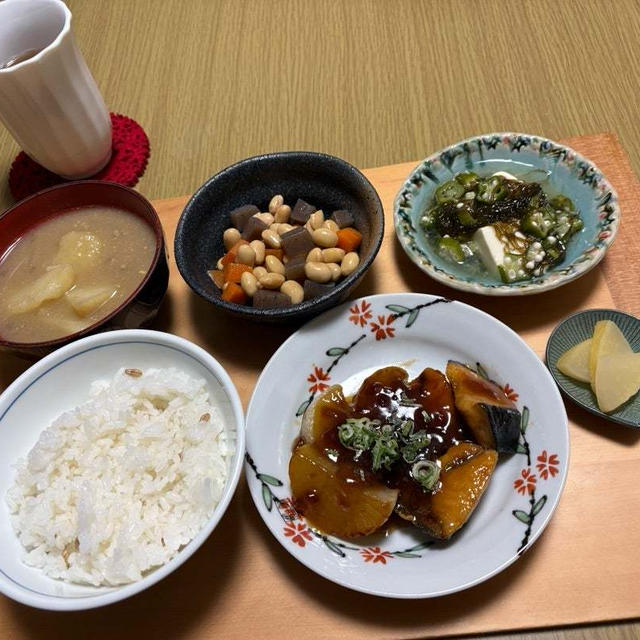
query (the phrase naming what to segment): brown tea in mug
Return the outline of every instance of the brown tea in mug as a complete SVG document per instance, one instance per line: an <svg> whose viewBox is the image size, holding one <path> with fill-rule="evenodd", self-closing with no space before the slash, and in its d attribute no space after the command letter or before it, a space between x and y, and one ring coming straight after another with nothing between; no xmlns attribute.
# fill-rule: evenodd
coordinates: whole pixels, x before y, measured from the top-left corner
<svg viewBox="0 0 640 640"><path fill-rule="evenodd" d="M43 49L29 49L22 53L12 56L5 61L0 63L0 70L7 69L18 64L30 59L39 53Z"/></svg>

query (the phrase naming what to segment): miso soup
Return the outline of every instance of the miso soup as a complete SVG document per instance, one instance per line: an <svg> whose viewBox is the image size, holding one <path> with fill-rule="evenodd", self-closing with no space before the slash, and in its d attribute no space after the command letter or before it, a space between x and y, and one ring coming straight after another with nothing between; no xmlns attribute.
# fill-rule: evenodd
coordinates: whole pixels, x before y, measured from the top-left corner
<svg viewBox="0 0 640 640"><path fill-rule="evenodd" d="M25 233L0 259L0 336L7 341L29 343L53 340L84 329L106 316L123 303L138 286L150 268L155 252L155 234L151 226L136 215L114 208L96 206L72 210L42 223Z"/></svg>

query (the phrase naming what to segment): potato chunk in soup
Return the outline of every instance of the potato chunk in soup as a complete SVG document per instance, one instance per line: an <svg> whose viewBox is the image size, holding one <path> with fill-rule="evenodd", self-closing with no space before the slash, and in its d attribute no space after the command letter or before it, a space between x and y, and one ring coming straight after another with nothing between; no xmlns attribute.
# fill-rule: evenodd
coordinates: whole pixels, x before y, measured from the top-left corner
<svg viewBox="0 0 640 640"><path fill-rule="evenodd" d="M93 268L100 264L104 256L103 249L103 244L99 237L94 233L86 231L70 231L62 236L59 243L59 249L54 259L58 263L72 265L76 270L80 271Z"/></svg>
<svg viewBox="0 0 640 640"><path fill-rule="evenodd" d="M59 298L72 287L75 279L75 274L72 266L68 264L59 264L48 267L44 274L9 297L7 304L8 311L12 314L22 314L36 309L45 302Z"/></svg>

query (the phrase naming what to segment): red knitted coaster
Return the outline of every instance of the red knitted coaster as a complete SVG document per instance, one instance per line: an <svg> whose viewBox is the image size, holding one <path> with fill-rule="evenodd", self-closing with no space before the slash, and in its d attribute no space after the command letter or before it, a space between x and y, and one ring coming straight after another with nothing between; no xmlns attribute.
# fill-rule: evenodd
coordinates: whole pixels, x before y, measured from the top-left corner
<svg viewBox="0 0 640 640"><path fill-rule="evenodd" d="M147 135L139 124L131 118L122 115L111 113L113 149L110 161L101 171L88 179L109 181L132 187L136 184L145 171L150 153L150 145ZM9 184L12 195L17 201L43 189L69 181L49 171L28 157L24 152L20 152L12 164L9 174Z"/></svg>

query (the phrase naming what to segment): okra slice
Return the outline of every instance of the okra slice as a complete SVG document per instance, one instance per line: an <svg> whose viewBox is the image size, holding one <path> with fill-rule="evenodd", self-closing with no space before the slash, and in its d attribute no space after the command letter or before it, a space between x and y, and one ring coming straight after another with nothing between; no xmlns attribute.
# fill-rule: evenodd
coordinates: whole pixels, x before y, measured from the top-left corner
<svg viewBox="0 0 640 640"><path fill-rule="evenodd" d="M440 252L444 257L457 262L464 262L465 256L461 243L456 239L449 237L444 237L439 239L438 244L438 248Z"/></svg>
<svg viewBox="0 0 640 640"><path fill-rule="evenodd" d="M435 195L436 201L440 204L448 202L454 202L460 199L464 195L465 191L464 187L454 180L450 180L440 185L436 190Z"/></svg>
<svg viewBox="0 0 640 640"><path fill-rule="evenodd" d="M546 208L529 210L522 219L520 226L522 231L540 239L544 239L557 224L555 216L551 210Z"/></svg>

